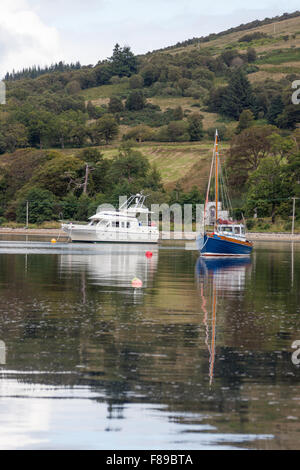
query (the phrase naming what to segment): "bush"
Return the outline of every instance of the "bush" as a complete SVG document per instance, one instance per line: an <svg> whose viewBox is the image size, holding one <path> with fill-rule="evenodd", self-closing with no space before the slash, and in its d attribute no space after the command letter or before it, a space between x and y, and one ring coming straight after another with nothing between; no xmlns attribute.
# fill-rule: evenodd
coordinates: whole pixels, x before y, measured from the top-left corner
<svg viewBox="0 0 300 470"><path fill-rule="evenodd" d="M259 67L253 64L249 65L248 65L244 67L244 71L248 74L254 73L259 71Z"/></svg>
<svg viewBox="0 0 300 470"><path fill-rule="evenodd" d="M19 199L17 203L16 214L16 218L17 222L22 223L26 223L26 202L29 201L29 222L34 224L37 223L39 224L45 221L54 220L58 220L58 208L56 205L56 199L54 195L50 191L42 189L37 187L33 187L25 193L23 197Z"/></svg>
<svg viewBox="0 0 300 470"><path fill-rule="evenodd" d="M247 219L246 224L246 226L248 230L252 230L253 229L255 225L255 221L252 219Z"/></svg>
<svg viewBox="0 0 300 470"><path fill-rule="evenodd" d="M269 37L266 33L258 32L254 32L245 35L240 38L239 38L238 42L250 42L256 40L265 38Z"/></svg>
<svg viewBox="0 0 300 470"><path fill-rule="evenodd" d="M230 140L231 137L226 126L221 124L222 125L218 125L217 128L220 140L225 141ZM216 127L211 127L206 130L206 132L209 139L209 140L213 141L215 137L216 129Z"/></svg>
<svg viewBox="0 0 300 470"><path fill-rule="evenodd" d="M142 91L132 91L127 98L125 106L130 111L136 111L141 110L145 107L146 101L144 95Z"/></svg>

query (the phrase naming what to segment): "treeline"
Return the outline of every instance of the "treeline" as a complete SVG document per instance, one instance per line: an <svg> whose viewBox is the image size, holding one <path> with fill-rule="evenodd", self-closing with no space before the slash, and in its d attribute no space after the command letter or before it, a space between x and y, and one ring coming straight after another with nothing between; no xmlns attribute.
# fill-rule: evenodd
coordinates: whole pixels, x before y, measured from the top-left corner
<svg viewBox="0 0 300 470"><path fill-rule="evenodd" d="M203 197L196 188L185 194L178 185L174 191L166 192L161 182L161 177L155 166L151 166L147 158L135 148L126 143L120 146L117 155L110 159L105 159L99 150L93 148L82 150L76 155L68 155L55 151L44 151L30 149L18 151L2 164L0 183L0 223L15 221L23 224L26 220L26 207L28 201L29 207L29 222L33 224L61 219L83 221L95 213L100 204L110 203L117 207L120 195L128 195L140 192L142 188L149 197L146 203L178 202L182 204L186 202L203 203Z"/></svg>
<svg viewBox="0 0 300 470"><path fill-rule="evenodd" d="M107 144L117 137L121 125L130 127L122 139L140 141L196 141L204 138L202 110L220 114L225 122L219 126L223 139L231 140L232 134L226 127L226 119L238 121L243 110L251 110L255 119L286 129L293 129L299 121L299 108L290 103L291 82L298 77L291 75L278 82L270 80L252 86L248 79L248 74L259 70L256 65L257 55L250 42L247 50L243 52L233 49L226 49L218 56L214 56L207 51L193 50L183 54L157 54L147 58L137 58L128 47L115 46L112 57L94 67L46 74L33 79L23 79L7 82L7 105L0 107L0 153L11 152L18 148L35 147L81 147ZM108 104L96 105L91 102L85 103L81 90L103 84L112 84L115 91ZM192 97L194 110L184 110L179 106L162 110L150 100L156 97ZM209 128L205 135L211 137L213 130ZM220 81L225 84L218 87Z"/></svg>
<svg viewBox="0 0 300 470"><path fill-rule="evenodd" d="M257 125L253 119L250 111L244 111L243 129L232 139L226 162L226 166L230 185L236 199L242 201L237 217L243 213L250 219L247 227L251 229L256 220L268 217L273 224L278 217L286 221L285 230L291 230L292 198L300 196L300 130L296 129L292 134L283 133L274 125ZM299 219L300 212L298 207L296 213Z"/></svg>
<svg viewBox="0 0 300 470"><path fill-rule="evenodd" d="M278 81L268 79L255 85L251 85L247 77L240 68L231 73L229 84L225 86L211 88L206 104L209 111L215 112L236 120L240 119L241 113L245 110L250 110L253 114L254 118L258 120L265 120L267 123L275 125L282 129L289 129L293 130L300 121L300 111L299 106L295 106L291 100L291 85L293 81L297 79L297 75L290 75Z"/></svg>
<svg viewBox="0 0 300 470"><path fill-rule="evenodd" d="M196 38L189 39L181 42L177 42L176 45L166 47L153 52L168 50L171 50L176 48L183 47L190 45L205 43L229 34L256 28L265 25L283 21L289 19L295 18L300 16L300 11L296 11L292 13L284 13L283 15L277 16L270 18L267 17L263 20L255 20L251 22L239 25L240 26L230 28L227 30L217 33L212 33L206 36L203 36Z"/></svg>
<svg viewBox="0 0 300 470"><path fill-rule="evenodd" d="M90 105L86 107L84 98L79 94L80 90L94 85L106 83L114 76L129 76L137 71L137 60L128 47L121 48L116 44L112 57L107 61L91 69L78 67L67 71L57 70L55 74L44 74L34 79L22 79L7 82L7 106L0 108L0 153L13 152L16 148L37 147L42 148L46 147L59 146L63 148L67 145L74 147L83 147L87 145L97 145L106 144L118 134L118 122L107 109L97 109Z"/></svg>
<svg viewBox="0 0 300 470"><path fill-rule="evenodd" d="M38 66L34 66L27 68L21 69L23 70L17 72L13 70L11 73L7 72L5 76L5 80L8 81L20 80L26 78L36 78L41 75L48 74L54 72L63 72L73 70L78 70L82 67L79 61L75 62L77 63L66 64L62 61L52 64L49 66L42 67Z"/></svg>

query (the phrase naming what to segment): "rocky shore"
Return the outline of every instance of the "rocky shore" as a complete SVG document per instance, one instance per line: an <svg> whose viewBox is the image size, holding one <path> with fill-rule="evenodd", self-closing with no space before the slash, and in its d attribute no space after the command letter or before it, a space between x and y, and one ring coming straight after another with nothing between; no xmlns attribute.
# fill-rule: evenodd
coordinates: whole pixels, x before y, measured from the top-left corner
<svg viewBox="0 0 300 470"><path fill-rule="evenodd" d="M62 241L66 241L68 237L66 235L62 230L58 229L31 229L19 228L15 229L11 228L0 227L0 235L26 236L51 237L58 239ZM300 233L292 235L291 233L268 233L250 232L247 234L247 238L252 241L293 241L300 242ZM196 236L196 232L189 232L184 235L177 232L169 234L165 232L161 232L161 240L195 240Z"/></svg>

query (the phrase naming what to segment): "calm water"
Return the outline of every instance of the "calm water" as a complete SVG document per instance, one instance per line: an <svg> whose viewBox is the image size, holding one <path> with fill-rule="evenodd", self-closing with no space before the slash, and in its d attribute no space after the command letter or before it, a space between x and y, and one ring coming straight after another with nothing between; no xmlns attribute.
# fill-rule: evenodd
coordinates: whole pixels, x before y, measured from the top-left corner
<svg viewBox="0 0 300 470"><path fill-rule="evenodd" d="M198 252L175 246L152 247L153 257L146 259L147 247L50 244L46 242L0 241L0 329L0 378L0 449L226 449L239 448L278 449L300 449L300 367L292 363L292 342L300 338L300 244L278 243L257 243L251 261L198 260ZM136 276L143 280L143 288L132 288L131 281Z"/></svg>

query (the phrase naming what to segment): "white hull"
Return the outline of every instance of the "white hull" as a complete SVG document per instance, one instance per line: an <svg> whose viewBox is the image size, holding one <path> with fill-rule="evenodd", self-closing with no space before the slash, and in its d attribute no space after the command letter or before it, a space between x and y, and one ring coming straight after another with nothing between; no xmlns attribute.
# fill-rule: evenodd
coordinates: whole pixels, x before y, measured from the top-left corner
<svg viewBox="0 0 300 470"><path fill-rule="evenodd" d="M103 231L98 228L95 228L87 226L71 226L65 225L61 227L68 235L73 242L105 243L110 243L114 242L121 243L158 243L159 235L158 230L152 230L150 231L145 228L141 228L140 230L132 231L120 231L110 230Z"/></svg>

